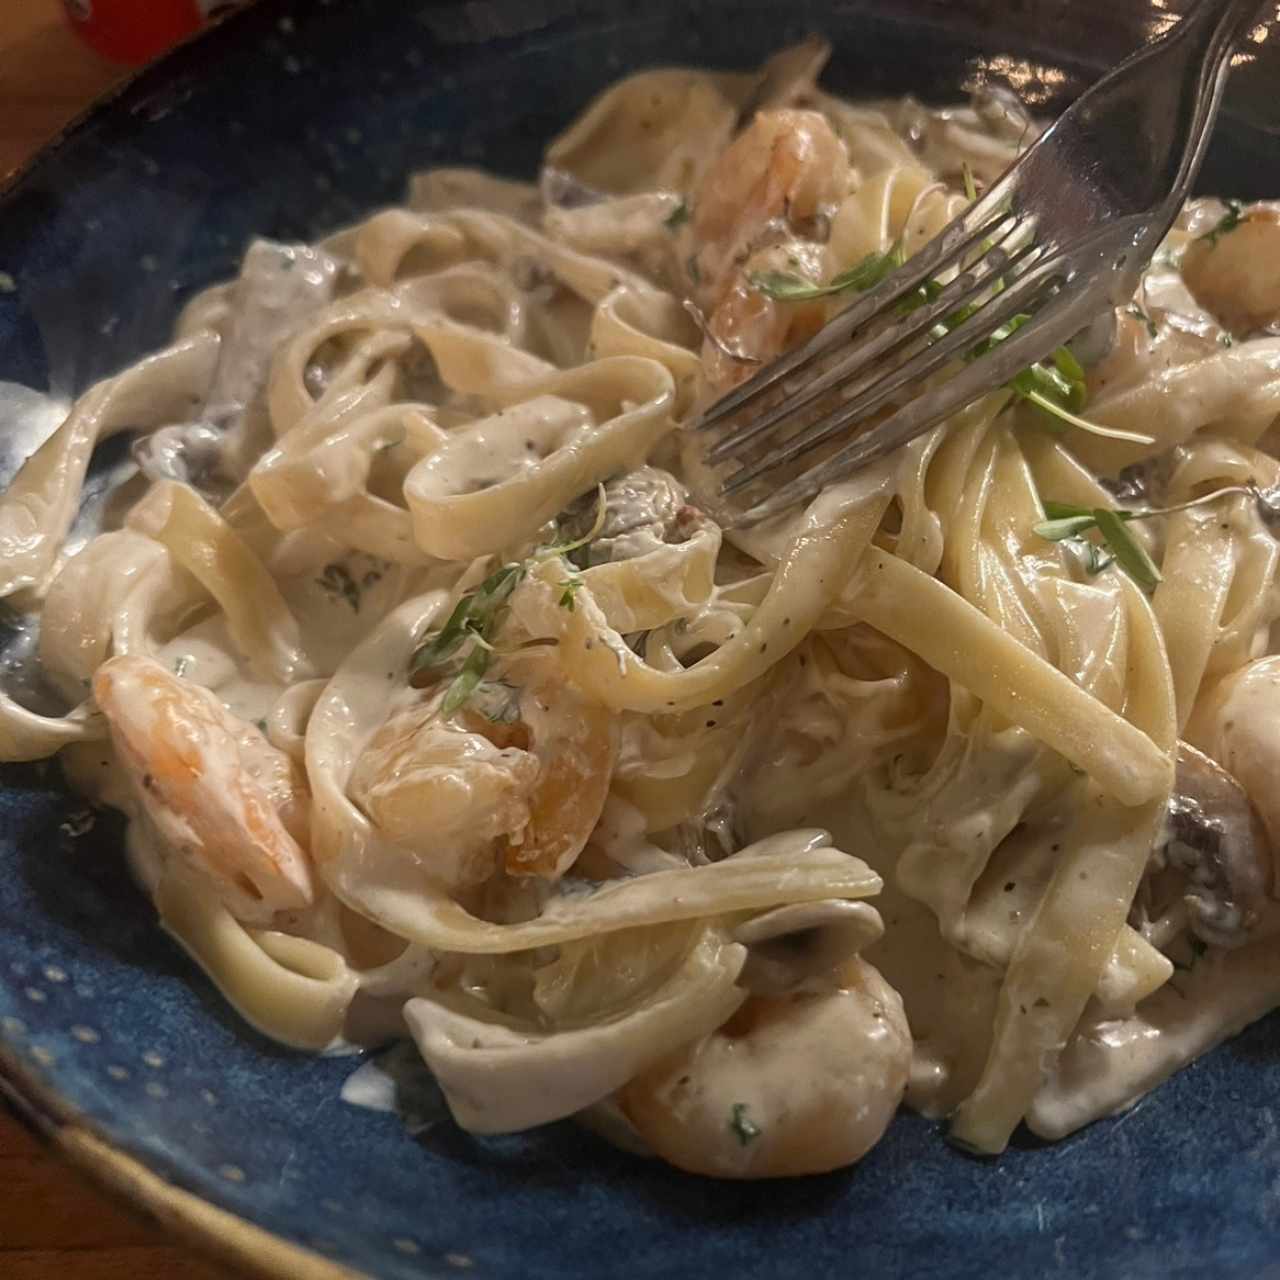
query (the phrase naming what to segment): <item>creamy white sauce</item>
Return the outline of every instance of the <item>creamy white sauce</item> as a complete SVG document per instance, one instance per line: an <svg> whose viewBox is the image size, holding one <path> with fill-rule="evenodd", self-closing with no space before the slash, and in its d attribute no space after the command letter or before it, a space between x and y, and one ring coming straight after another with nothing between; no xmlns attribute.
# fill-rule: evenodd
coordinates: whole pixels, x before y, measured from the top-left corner
<svg viewBox="0 0 1280 1280"><path fill-rule="evenodd" d="M1043 1138L1058 1138L1099 1117L1125 1109L1172 1074L1267 1013L1280 1002L1280 948L1272 938L1232 952L1206 952L1188 971L1178 972L1168 984L1142 1002L1133 1018L1108 1020L1088 1013L1035 1100L1027 1119L1029 1127Z"/></svg>
<svg viewBox="0 0 1280 1280"><path fill-rule="evenodd" d="M248 664L239 659L221 616L200 623L159 648L156 659L176 675L214 692L232 714L250 723L264 723L282 691L282 686L262 680L253 675Z"/></svg>
<svg viewBox="0 0 1280 1280"><path fill-rule="evenodd" d="M417 473L423 493L435 496L455 496L476 492L529 473L547 457L594 424L589 407L551 395L537 396L458 431L424 462Z"/></svg>
<svg viewBox="0 0 1280 1280"><path fill-rule="evenodd" d="M839 847L866 860L886 882L875 903L886 928L863 952L902 996L915 1041L906 1101L925 1114L944 1115L973 1089L983 1068L1010 938L1031 915L1052 869L1030 830L998 847L966 910L965 942L993 962L985 965L943 939L920 880L901 888L895 850L880 838L856 794L865 761L827 749L844 729L837 707L816 700L783 712L816 752L779 755L769 763L770 798L744 805L750 847L737 857L798 857L823 842L805 827L831 829ZM1053 1138L1127 1105L1185 1063L1274 1006L1280 996L1274 941L1211 955L1151 997L1129 1019L1108 1018L1092 1008L1035 1099L1028 1123ZM339 262L324 250L259 241L249 249L240 278L225 289L224 340L207 407L210 416L226 421L261 399L274 350L336 293ZM408 570L344 551L340 532L316 527L282 538L270 565L325 677L407 593ZM545 394L454 429L419 468L424 494L439 498L468 494L529 475L554 452L571 447L596 421L588 406ZM269 732L275 745L301 759L305 723L324 678L281 703L282 685L256 678L236 654L223 621L204 621L160 647L157 659L178 676L210 689L230 713ZM910 103L891 107L927 164L954 175L962 158L983 175L1004 169L1011 143L1035 128L1006 102L933 113ZM607 526L592 545L597 562L643 555L668 545L686 491L666 473L646 466L611 484ZM784 1111L808 1106L816 1078L840 1076L850 1045L829 1035L797 1053L787 1044L765 1071L745 1054L727 1058L715 1091L764 1112L764 1094ZM360 1067L343 1085L343 1102L379 1111L398 1111L417 1132L444 1114L440 1090L407 1044ZM624 1145L639 1138L611 1100L593 1101L590 1053L555 1050L532 1085L511 1072L505 1101L512 1124L538 1111L538 1088L566 1112L591 1101L584 1115ZM1220 326L1191 296L1177 271L1165 264L1147 272L1144 301L1160 320L1143 377L1221 336ZM677 198L669 193L552 214L584 249L621 242L629 251L664 241ZM687 861L654 843L639 812L614 797L605 807L587 854L600 854L627 878L684 869ZM735 537L763 565L776 564L803 523L828 524L831 513L888 483L888 464L824 494L807 517L787 517ZM420 698L404 686L403 662L385 664L377 646L348 685L360 737L382 713ZM567 919L602 887L581 870L553 886L518 884L493 917ZM66 404L0 382L0 420L19 453L28 453L62 417ZM146 474L190 478L188 464L215 441L201 423L161 428L149 441ZM1080 633L1080 680L1102 651L1115 600L1096 590L1073 614ZM128 856L140 883L154 890L168 853L150 820L136 815L129 828ZM523 218L535 207L526 188L485 178L480 189L468 175L464 188ZM85 786L128 811L137 811L117 768L108 766ZM621 1080L633 1068L604 1024L592 1052ZM450 208L461 190L439 176L419 189L424 207ZM794 909L794 920L840 925L828 903ZM301 914L287 926L337 945L333 929ZM1189 214L1184 231L1199 235L1221 216L1220 205ZM999 823L991 809L965 813L963 826L982 833ZM500 1050L540 1039L489 1028ZM557 708L524 708L535 730L547 727ZM82 750L77 758L86 778L107 761ZM644 762L643 750L624 737L624 763ZM634 898L662 894L662 881L638 885ZM682 618L687 644L704 638L692 619ZM873 936L848 926L851 948ZM324 384L323 363L314 363L312 391ZM609 633L623 670L630 653ZM749 967L741 975L730 1004L750 982ZM91 506L82 528L96 527L99 512ZM1029 794L1038 779L1014 779ZM1005 863L1019 871L1003 885ZM740 931L739 944L763 941ZM471 1087L464 1070L454 1088ZM708 888L707 915L717 906Z"/></svg>

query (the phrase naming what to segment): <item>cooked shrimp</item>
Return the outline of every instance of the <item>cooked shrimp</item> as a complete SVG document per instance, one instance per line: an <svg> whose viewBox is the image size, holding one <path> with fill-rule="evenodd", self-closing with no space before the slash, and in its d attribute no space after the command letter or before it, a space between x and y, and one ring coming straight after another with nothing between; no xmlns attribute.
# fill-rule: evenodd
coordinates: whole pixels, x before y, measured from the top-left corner
<svg viewBox="0 0 1280 1280"><path fill-rule="evenodd" d="M278 911L302 909L314 900L311 871L305 851L307 803L305 789L290 758L271 745L256 727L229 713L212 692L173 676L158 662L138 655L112 658L96 670L93 694L110 727L115 751L127 771L140 806L157 828L166 846L213 880L228 908L241 919L264 920Z"/></svg>
<svg viewBox="0 0 1280 1280"><path fill-rule="evenodd" d="M709 319L701 357L707 392L713 400L750 376L759 366L812 335L822 324L826 313L821 305L775 301L751 285L750 276L756 272L779 271L818 283L823 277L823 249L819 246L794 242L787 245L774 245L755 251L745 261Z"/></svg>
<svg viewBox="0 0 1280 1280"><path fill-rule="evenodd" d="M705 287L698 295L709 307L718 302L727 290L740 263L776 226L784 232L804 233L810 224L846 193L849 169L846 148L823 115L812 111L786 109L758 113L751 125L728 147L708 174L695 198L692 233L698 247L696 270Z"/></svg>
<svg viewBox="0 0 1280 1280"><path fill-rule="evenodd" d="M687 1171L721 1177L749 1178L805 1175L842 1167L860 1160L882 1136L904 1094L913 1046L901 999L874 967L855 957L836 971L833 990L801 993L780 999L750 998L726 1024L629 1083L619 1095L622 1108L642 1137L659 1155Z"/></svg>
<svg viewBox="0 0 1280 1280"><path fill-rule="evenodd" d="M601 705L581 695L559 677L545 677L526 686L521 701L521 716L531 735L530 749L538 759L538 779L530 798L530 814L527 828L506 843L505 866L509 874L553 877L564 873L584 848L603 811L617 753L617 735L613 715Z"/></svg>
<svg viewBox="0 0 1280 1280"><path fill-rule="evenodd" d="M1182 260L1183 278L1197 299L1235 333L1246 333L1280 321L1280 207L1258 204L1247 210L1235 225L1192 241Z"/></svg>
<svg viewBox="0 0 1280 1280"><path fill-rule="evenodd" d="M1188 739L1218 763L1241 784L1265 826L1273 858L1280 849L1280 790L1275 783L1280 776L1280 654L1259 659L1226 676L1198 705L1188 728Z"/></svg>
<svg viewBox="0 0 1280 1280"><path fill-rule="evenodd" d="M521 687L501 681L484 682L466 705L447 717L439 712L444 690L438 686L386 722L362 753L351 779L351 796L389 838L410 848L431 845L428 874L454 889L484 883L501 864L509 874L554 877L564 873L584 847L603 809L616 752L613 718L606 709L581 697L559 678L544 675L530 679Z"/></svg>
<svg viewBox="0 0 1280 1280"><path fill-rule="evenodd" d="M393 842L424 851L426 874L452 889L477 885L492 876L497 864L496 841L504 835L525 829L530 817L529 796L537 777L537 763L513 734L479 732L487 726L479 713L445 718L440 715L441 690L436 690L390 718L373 737L358 760L350 782L350 794L375 825ZM500 722L492 727L501 732L510 727Z"/></svg>

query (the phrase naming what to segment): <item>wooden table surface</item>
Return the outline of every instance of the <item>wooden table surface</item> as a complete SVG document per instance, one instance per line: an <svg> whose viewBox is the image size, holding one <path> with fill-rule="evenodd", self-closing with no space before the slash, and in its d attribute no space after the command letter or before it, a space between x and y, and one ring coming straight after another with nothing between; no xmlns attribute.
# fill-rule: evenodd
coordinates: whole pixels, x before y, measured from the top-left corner
<svg viewBox="0 0 1280 1280"><path fill-rule="evenodd" d="M77 1173L45 1150L0 1103L0 1278L14 1280L227 1280L227 1273L195 1257L188 1248L172 1243L160 1229L98 1193ZM67 28L57 0L0 0L0 178L122 77L125 71L101 59Z"/></svg>

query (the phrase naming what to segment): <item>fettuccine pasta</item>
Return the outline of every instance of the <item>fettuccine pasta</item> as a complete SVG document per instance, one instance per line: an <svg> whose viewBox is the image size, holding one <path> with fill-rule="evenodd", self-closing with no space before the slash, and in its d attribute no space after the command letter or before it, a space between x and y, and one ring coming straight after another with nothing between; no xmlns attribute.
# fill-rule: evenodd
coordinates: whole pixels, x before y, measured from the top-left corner
<svg viewBox="0 0 1280 1280"><path fill-rule="evenodd" d="M368 1043L371 1027L413 1038L462 1128L489 1134L606 1112L628 1141L692 1171L738 1178L810 1173L855 1162L876 1144L901 1102L948 1121L954 1141L995 1155L1020 1123L1056 1138L1127 1104L1280 998L1275 880L1280 752L1275 429L1280 420L1280 212L1207 200L1188 205L1133 299L1029 374L1049 390L1032 404L1016 378L879 464L766 525L739 527L693 417L848 304L865 281L922 248L1037 134L1017 103L989 92L960 109L840 101L816 86L826 47L809 41L754 75L659 69L624 79L549 146L537 186L460 168L414 176L408 201L312 246L255 241L238 277L187 304L173 345L85 392L0 499L0 590L39 627L38 657L63 714L0 694L0 758L60 757L72 782L129 815L129 861L167 928L251 1023L284 1043L322 1052ZM96 444L136 431L131 499L95 537L67 542Z"/></svg>

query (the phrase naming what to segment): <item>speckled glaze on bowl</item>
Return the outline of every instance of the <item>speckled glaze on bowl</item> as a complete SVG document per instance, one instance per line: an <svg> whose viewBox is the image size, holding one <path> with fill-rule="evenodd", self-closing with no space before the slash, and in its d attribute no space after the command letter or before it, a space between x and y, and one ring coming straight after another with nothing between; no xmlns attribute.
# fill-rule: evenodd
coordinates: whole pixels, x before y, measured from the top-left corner
<svg viewBox="0 0 1280 1280"><path fill-rule="evenodd" d="M934 1124L905 1115L861 1166L840 1174L775 1185L718 1185L622 1154L567 1124L515 1138L473 1139L444 1119L412 1138L394 1116L350 1108L338 1096L353 1060L311 1058L277 1048L242 1026L185 956L156 928L153 911L123 870L120 821L67 795L55 764L0 771L0 1084L78 1158L205 1242L278 1275L508 1278L789 1276L947 1277L1262 1277L1280 1274L1280 1019L1271 1018L1178 1077L1132 1111L1049 1148L1021 1139L1000 1163L977 1162L944 1145ZM953 0L633 3L520 0L440 4L346 0L260 6L169 58L47 152L0 200L0 266L18 286L0 297L0 378L71 393L163 339L183 297L230 272L251 233L310 237L398 196L405 171L440 161L532 175L542 144L596 91L628 70L666 61L748 66L781 42L821 29L837 44L829 83L853 95L911 91L940 100L987 76L1007 77L1041 111L1062 104L1094 70L1162 28L1181 7L1163 0ZM1202 185L1242 196L1280 193L1276 39L1250 46ZM0 435L0 479L13 471L19 446Z"/></svg>

